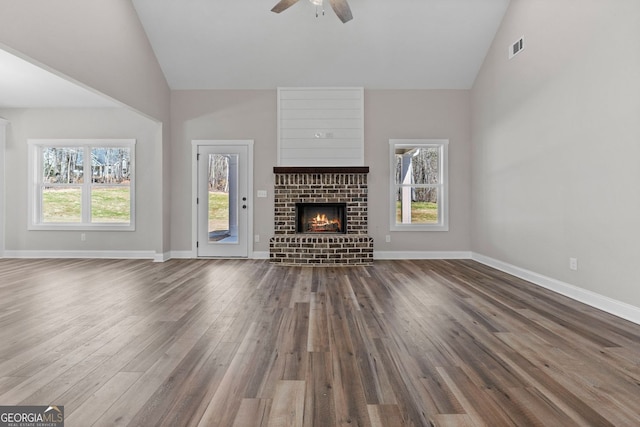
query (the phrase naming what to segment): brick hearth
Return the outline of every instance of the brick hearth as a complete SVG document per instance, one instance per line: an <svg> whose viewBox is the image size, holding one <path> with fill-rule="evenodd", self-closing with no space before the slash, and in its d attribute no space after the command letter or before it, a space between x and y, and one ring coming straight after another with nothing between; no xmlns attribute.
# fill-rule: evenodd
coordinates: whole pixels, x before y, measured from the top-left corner
<svg viewBox="0 0 640 427"><path fill-rule="evenodd" d="M339 167L335 168L309 167L274 167L275 180L274 193L275 235L270 241L270 261L285 265L370 265L373 260L373 239L367 235L368 213L368 194L367 181L368 167ZM297 234L295 212L296 203L346 203L346 210L347 221L346 234Z"/></svg>

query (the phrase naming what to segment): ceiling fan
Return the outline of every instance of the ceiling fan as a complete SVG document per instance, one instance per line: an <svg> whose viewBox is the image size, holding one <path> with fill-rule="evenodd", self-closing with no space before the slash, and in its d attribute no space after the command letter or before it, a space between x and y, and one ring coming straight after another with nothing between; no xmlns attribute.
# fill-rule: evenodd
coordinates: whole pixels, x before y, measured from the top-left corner
<svg viewBox="0 0 640 427"><path fill-rule="evenodd" d="M344 23L350 21L353 17L349 6L346 0L329 0L330 5L340 20ZM300 0L280 0L271 10L272 12L279 13L287 9L299 1ZM317 7L322 6L323 0L309 0Z"/></svg>

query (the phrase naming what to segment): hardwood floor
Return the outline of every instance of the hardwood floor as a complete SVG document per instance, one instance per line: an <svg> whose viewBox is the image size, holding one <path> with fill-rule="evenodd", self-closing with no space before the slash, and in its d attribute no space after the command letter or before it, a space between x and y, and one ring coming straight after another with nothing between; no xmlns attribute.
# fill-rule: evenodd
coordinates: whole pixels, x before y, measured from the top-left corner
<svg viewBox="0 0 640 427"><path fill-rule="evenodd" d="M392 426L640 426L640 327L471 261L376 261L373 267L335 268L279 267L260 260L174 260L164 263L133 260L0 260L0 405L64 405L67 426Z"/></svg>

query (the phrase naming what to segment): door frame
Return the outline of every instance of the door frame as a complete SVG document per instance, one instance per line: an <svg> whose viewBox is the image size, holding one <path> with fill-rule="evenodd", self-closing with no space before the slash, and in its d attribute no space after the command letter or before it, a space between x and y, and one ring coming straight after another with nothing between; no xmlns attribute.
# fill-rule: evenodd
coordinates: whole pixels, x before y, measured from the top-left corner
<svg viewBox="0 0 640 427"><path fill-rule="evenodd" d="M253 222L254 224L253 209L254 198L253 193L253 148L254 140L192 140L192 241L192 258L198 258L197 241L198 243L198 206L197 202L198 194L198 164L197 162L198 148L204 146L247 146L247 192L248 202L247 213L248 217L247 232L247 259L253 259Z"/></svg>
<svg viewBox="0 0 640 427"><path fill-rule="evenodd" d="M4 258L5 248L5 202L6 198L5 175L5 163L6 141L6 134L9 121L1 117L0 118L0 258Z"/></svg>

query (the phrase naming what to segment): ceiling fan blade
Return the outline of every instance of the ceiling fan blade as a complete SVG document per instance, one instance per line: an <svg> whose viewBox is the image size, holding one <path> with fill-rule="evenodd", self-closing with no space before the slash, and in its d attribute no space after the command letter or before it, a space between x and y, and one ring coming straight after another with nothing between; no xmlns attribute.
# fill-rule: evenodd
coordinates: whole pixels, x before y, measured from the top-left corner
<svg viewBox="0 0 640 427"><path fill-rule="evenodd" d="M329 0L332 8L340 20L344 23L350 21L353 17L349 6L346 0Z"/></svg>
<svg viewBox="0 0 640 427"><path fill-rule="evenodd" d="M276 4L271 10L272 12L279 13L287 9L299 1L300 0L282 0Z"/></svg>

